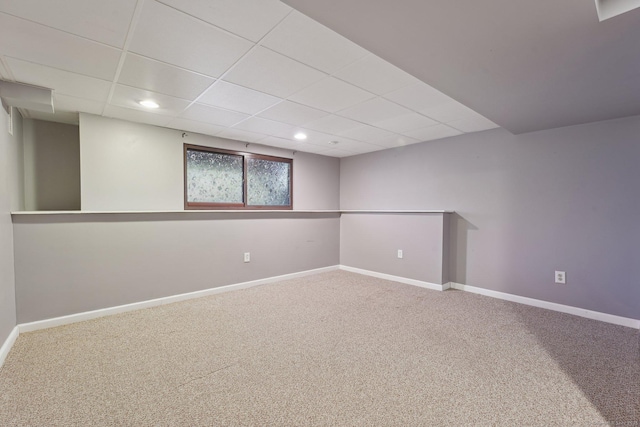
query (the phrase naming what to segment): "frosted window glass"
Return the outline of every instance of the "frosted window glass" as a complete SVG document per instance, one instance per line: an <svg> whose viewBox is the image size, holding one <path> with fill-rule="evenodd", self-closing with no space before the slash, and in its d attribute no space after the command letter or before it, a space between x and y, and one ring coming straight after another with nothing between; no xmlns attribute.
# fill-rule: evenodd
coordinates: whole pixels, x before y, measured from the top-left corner
<svg viewBox="0 0 640 427"><path fill-rule="evenodd" d="M187 150L187 188L188 202L223 203L243 203L243 156L191 150Z"/></svg>
<svg viewBox="0 0 640 427"><path fill-rule="evenodd" d="M247 183L248 205L257 206L287 206L291 204L290 189L290 164L285 162L272 161L260 159L248 158Z"/></svg>

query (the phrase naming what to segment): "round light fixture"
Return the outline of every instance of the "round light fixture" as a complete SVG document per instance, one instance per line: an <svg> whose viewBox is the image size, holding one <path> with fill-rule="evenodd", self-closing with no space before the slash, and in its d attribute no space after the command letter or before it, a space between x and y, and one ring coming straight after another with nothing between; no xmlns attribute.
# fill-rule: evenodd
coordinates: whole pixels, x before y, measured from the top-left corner
<svg viewBox="0 0 640 427"><path fill-rule="evenodd" d="M149 100L141 100L143 101L139 101L139 104L147 108L153 109L158 108L159 108L159 103L158 105L155 101Z"/></svg>
<svg viewBox="0 0 640 427"><path fill-rule="evenodd" d="M301 132L294 134L294 138L297 140L302 141L307 139L307 135Z"/></svg>

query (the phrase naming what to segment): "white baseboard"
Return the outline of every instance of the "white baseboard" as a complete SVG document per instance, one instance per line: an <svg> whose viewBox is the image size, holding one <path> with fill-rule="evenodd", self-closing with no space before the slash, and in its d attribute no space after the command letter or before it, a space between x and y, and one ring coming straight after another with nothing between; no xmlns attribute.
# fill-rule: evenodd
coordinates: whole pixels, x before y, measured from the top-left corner
<svg viewBox="0 0 640 427"><path fill-rule="evenodd" d="M326 267L278 276L203 290L123 305L69 315L27 323L20 324L16 327L20 333L28 332L74 323L120 313L173 303L186 300L237 290L244 289L265 284L331 271L337 270L338 266Z"/></svg>
<svg viewBox="0 0 640 427"><path fill-rule="evenodd" d="M640 329L640 320L613 315L589 310L536 299L511 294L452 282L447 283L451 288L509 301L574 315L604 322L637 329Z"/></svg>
<svg viewBox="0 0 640 427"><path fill-rule="evenodd" d="M16 325L13 329L7 338L4 343L0 348L0 368L2 367L11 349L19 335L19 329Z"/></svg>
<svg viewBox="0 0 640 427"><path fill-rule="evenodd" d="M391 275L347 266L341 264L338 269L342 270L374 277L398 282L402 283L434 290L442 291L443 290L448 289L448 285L445 289L445 285L441 285L428 282Z"/></svg>

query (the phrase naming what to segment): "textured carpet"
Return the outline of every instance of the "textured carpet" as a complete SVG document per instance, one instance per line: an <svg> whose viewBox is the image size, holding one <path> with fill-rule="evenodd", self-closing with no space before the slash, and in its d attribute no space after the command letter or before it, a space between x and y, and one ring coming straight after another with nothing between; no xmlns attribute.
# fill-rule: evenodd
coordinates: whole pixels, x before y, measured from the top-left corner
<svg viewBox="0 0 640 427"><path fill-rule="evenodd" d="M132 425L137 426L281 425L364 426L524 426L640 426L640 363L639 334L635 330L458 291L439 292L340 271L336 271L20 335L0 372L0 426Z"/></svg>

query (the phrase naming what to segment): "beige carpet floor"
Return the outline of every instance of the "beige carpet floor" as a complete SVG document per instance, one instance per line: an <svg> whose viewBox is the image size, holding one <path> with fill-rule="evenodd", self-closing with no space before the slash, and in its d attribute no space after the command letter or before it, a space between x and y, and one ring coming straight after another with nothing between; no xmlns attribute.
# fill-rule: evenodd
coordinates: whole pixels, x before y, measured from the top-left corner
<svg viewBox="0 0 640 427"><path fill-rule="evenodd" d="M340 271L336 271L20 335L0 372L0 426L490 426L640 426L640 355L638 330L631 329L458 291L439 292Z"/></svg>

